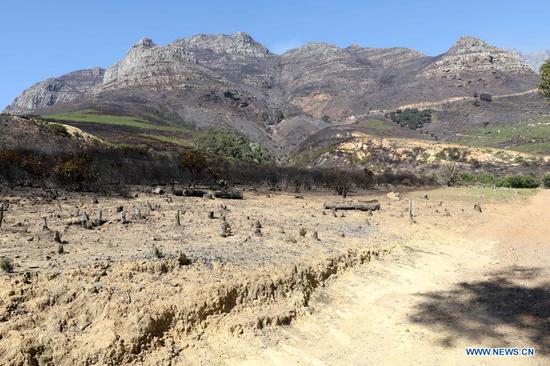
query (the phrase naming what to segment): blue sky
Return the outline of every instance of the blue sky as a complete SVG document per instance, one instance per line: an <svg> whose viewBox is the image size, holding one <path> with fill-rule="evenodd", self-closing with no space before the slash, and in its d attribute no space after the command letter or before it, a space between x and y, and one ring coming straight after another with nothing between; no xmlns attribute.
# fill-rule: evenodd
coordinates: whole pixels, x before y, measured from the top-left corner
<svg viewBox="0 0 550 366"><path fill-rule="evenodd" d="M329 1L318 0L240 1L217 0L197 1L158 0L154 1L130 0L16 0L0 0L0 32L1 36L0 71L0 110L25 88L48 77L61 75L73 70L98 66L106 67L116 62L135 41L144 36L151 37L157 44L167 44L175 39L200 33L233 33L244 30L273 51L278 52L312 41L324 41L343 46L354 44L372 47L385 47L400 46L415 48L429 55L444 53L461 35L477 36L499 47L514 48L524 52L550 48L550 0L479 0L441 1L433 0L355 1L351 0Z"/></svg>

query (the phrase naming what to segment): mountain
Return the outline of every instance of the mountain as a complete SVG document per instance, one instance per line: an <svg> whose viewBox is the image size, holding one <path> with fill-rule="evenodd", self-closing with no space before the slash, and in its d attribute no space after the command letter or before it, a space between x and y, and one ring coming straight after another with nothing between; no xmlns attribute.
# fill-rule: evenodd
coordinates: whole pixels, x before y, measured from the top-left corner
<svg viewBox="0 0 550 366"><path fill-rule="evenodd" d="M287 156L303 141L321 131L344 124L351 128L359 128L374 118L383 125L377 130L423 138L454 139L459 132L488 123L513 123L532 116L550 112L547 104L536 92L539 78L517 53L497 48L473 37L462 37L444 54L434 57L406 48L367 48L354 45L344 48L325 43L311 43L277 56L247 34L241 32L233 35L199 35L177 40L165 46L156 45L151 39L143 38L131 47L120 61L106 69L83 70L41 82L24 91L4 112L15 114L32 114L49 115L73 123L91 122L81 125L83 129L90 128L100 120L104 123L108 116L127 116L161 126L197 130L218 127L237 130L281 156ZM388 117L388 112L407 107L431 110L435 121L416 131L404 131ZM107 139L143 133L141 129L133 132L137 125L115 123L109 128L96 129L100 136ZM491 94L497 103L480 103L477 99L479 94Z"/></svg>
<svg viewBox="0 0 550 366"><path fill-rule="evenodd" d="M540 68L545 61L550 59L550 50L543 50L541 51L537 51L522 55L522 56L525 61L535 72L539 72Z"/></svg>

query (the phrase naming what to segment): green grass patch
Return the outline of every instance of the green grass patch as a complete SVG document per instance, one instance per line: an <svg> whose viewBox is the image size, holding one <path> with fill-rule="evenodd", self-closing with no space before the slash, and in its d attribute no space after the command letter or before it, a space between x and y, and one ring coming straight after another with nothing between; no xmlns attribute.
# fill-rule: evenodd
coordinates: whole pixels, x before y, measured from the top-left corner
<svg viewBox="0 0 550 366"><path fill-rule="evenodd" d="M332 146L323 147L319 147L302 152L296 156L295 155L294 161L294 165L298 167L304 167L324 154L330 152L334 150L336 146L332 145Z"/></svg>
<svg viewBox="0 0 550 366"><path fill-rule="evenodd" d="M71 122L94 123L99 124L137 128L142 129L163 131L174 132L183 131L186 129L174 126L156 125L139 118L128 116L121 116L102 114L97 114L92 110L84 110L80 111L60 114L55 114L44 116L45 118Z"/></svg>
<svg viewBox="0 0 550 366"><path fill-rule="evenodd" d="M170 136L158 135L141 134L143 137L156 140L161 142L165 142L175 144L184 147L195 147L195 144L190 140L182 138Z"/></svg>
<svg viewBox="0 0 550 366"><path fill-rule="evenodd" d="M393 127L390 125L381 120L375 119L367 119L369 120L358 122L356 125L359 127L371 128L381 130L391 130Z"/></svg>
<svg viewBox="0 0 550 366"><path fill-rule="evenodd" d="M454 187L450 188L439 188L428 192L430 200L437 201L441 200L445 202L449 200L454 201L460 201L472 203L503 202L508 202L517 199L526 199L532 196L540 190L536 189L520 189L498 188L494 189L491 187ZM424 192L412 193L411 197L422 201Z"/></svg>
<svg viewBox="0 0 550 366"><path fill-rule="evenodd" d="M527 153L544 154L550 154L550 116L545 116L535 120L509 125L489 126L485 128L479 128L468 131L465 135L460 138L458 142L465 145L477 147L497 147L508 146L509 149Z"/></svg>

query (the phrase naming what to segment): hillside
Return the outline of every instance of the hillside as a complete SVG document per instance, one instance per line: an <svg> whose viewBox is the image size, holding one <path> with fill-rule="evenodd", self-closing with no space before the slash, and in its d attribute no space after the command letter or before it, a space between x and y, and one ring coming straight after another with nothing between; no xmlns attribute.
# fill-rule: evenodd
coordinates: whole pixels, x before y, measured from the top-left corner
<svg viewBox="0 0 550 366"><path fill-rule="evenodd" d="M354 45L344 48L324 43L311 43L277 56L244 32L231 35L201 35L180 39L164 46L157 45L149 38L141 39L131 47L120 61L110 67L79 71L41 82L24 91L5 111L14 114L38 114L74 125L115 143L136 143L144 133L159 141L175 140L178 144L188 144L190 131L220 128L236 130L265 147L282 160L292 156L294 149L309 137L326 128L344 125L350 130L380 119L386 134L396 136L411 135L424 139L458 140L467 132L491 125L515 124L550 114L550 105L536 93L539 77L517 53L498 48L471 37L462 37L444 54L434 57L406 48L367 48ZM389 112L412 106L431 111L430 123L414 127L417 131L395 124L387 117ZM491 102L479 101L479 95L490 95Z"/></svg>
<svg viewBox="0 0 550 366"><path fill-rule="evenodd" d="M51 123L39 118L20 117L4 114L0 114L0 146L3 151L15 149L32 149L36 152L47 153L55 153L72 152L84 148L104 145L104 142L96 137L85 132L78 128L57 123Z"/></svg>

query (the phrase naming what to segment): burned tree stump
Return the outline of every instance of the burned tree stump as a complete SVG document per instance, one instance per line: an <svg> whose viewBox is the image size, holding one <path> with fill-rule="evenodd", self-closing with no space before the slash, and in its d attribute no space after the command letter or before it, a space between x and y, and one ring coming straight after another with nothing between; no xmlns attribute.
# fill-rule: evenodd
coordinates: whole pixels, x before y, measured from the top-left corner
<svg viewBox="0 0 550 366"><path fill-rule="evenodd" d="M192 261L184 254L186 253L180 252L178 256L178 264L181 266L186 266L192 264Z"/></svg>
<svg viewBox="0 0 550 366"><path fill-rule="evenodd" d="M176 217L176 226L181 226L180 215L180 210L177 210L175 217Z"/></svg>
<svg viewBox="0 0 550 366"><path fill-rule="evenodd" d="M129 222L126 217L126 213L125 212L121 212L120 217L121 215L120 220L123 225L128 224Z"/></svg>
<svg viewBox="0 0 550 366"><path fill-rule="evenodd" d="M99 209L97 212L97 216L95 224L96 227L98 227L104 224L102 213L102 209Z"/></svg>
<svg viewBox="0 0 550 366"><path fill-rule="evenodd" d="M0 229L1 229L3 221L4 213L4 204L2 203L0 203Z"/></svg>
<svg viewBox="0 0 550 366"><path fill-rule="evenodd" d="M44 231L48 231L49 229L48 225L47 224L47 217L43 217L42 220L43 218L43 223L42 230Z"/></svg>
<svg viewBox="0 0 550 366"><path fill-rule="evenodd" d="M228 236L232 235L231 227L229 223L225 221L222 221L220 229L220 236L224 238L228 237Z"/></svg>

